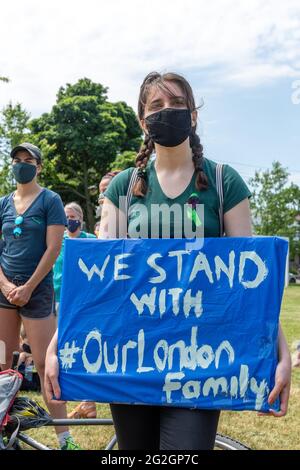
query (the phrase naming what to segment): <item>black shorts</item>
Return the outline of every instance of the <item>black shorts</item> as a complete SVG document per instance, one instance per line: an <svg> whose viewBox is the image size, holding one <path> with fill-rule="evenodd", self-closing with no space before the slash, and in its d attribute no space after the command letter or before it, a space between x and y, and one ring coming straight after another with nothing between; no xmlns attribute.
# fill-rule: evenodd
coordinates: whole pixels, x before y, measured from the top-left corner
<svg viewBox="0 0 300 470"><path fill-rule="evenodd" d="M0 290L0 308L12 309L17 310L19 314L27 318L38 319L45 318L55 312L55 303L53 283L52 279L45 279L34 290L28 303L22 307L17 306L9 302ZM17 286L21 286L27 282L29 278L28 276L16 275L12 277L6 276L8 280Z"/></svg>

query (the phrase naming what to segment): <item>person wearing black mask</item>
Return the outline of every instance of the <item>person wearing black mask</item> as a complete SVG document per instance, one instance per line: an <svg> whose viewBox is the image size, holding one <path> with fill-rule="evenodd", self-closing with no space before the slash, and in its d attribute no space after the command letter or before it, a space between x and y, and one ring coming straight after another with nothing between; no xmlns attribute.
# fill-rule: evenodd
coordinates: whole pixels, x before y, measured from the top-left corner
<svg viewBox="0 0 300 470"><path fill-rule="evenodd" d="M249 200L251 193L240 175L229 165L220 166L203 155L203 148L197 133L197 108L191 87L185 78L175 73L153 73L148 74L141 85L138 104L138 116L144 135L144 141L136 158L136 167L124 170L113 179L105 192L99 235L99 239L130 238L190 238L185 231L185 216L198 228L203 228L203 233L194 237L251 237L252 233ZM110 404L120 450L213 450L219 417L219 410L190 409L173 406L153 406L149 401L144 404ZM290 355L281 328L278 338L279 363L277 367L275 385L269 396L270 407L280 395L281 407L279 413L270 409L270 414L277 417L284 416L287 411L291 373ZM57 333L52 340L48 349L46 362L47 392L50 399L55 389L55 396L59 399L60 391L57 376ZM170 207L168 217L163 216L167 211L157 212L156 207ZM197 204L202 204L203 214L197 212ZM199 250L198 239L193 246ZM156 159L152 158L155 151Z"/></svg>
<svg viewBox="0 0 300 470"><path fill-rule="evenodd" d="M62 202L60 196L54 192L39 185L37 179L42 170L42 158L40 148L25 141L11 150L12 165L12 173L16 181L16 190L10 194L0 199L0 227L4 241L3 249L0 258L0 339L6 346L6 355L5 362L1 364L2 371L11 367L13 351L19 350L19 337L21 322L23 323L31 349L34 362L39 375L43 394L48 407L53 418L66 418L66 408L64 404L54 405L48 401L44 393L44 368L46 351L56 327L54 312L55 308L52 267L60 251L66 219ZM56 429L61 448L76 447L66 427Z"/></svg>

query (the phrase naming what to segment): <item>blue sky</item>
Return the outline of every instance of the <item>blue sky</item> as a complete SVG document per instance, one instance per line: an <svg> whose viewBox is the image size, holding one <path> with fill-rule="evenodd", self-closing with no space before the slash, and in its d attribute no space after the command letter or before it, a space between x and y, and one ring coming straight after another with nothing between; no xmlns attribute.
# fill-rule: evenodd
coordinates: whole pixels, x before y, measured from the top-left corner
<svg viewBox="0 0 300 470"><path fill-rule="evenodd" d="M163 72L170 70L181 73L191 82L198 104L204 99L204 106L199 113L199 129L207 157L232 164L246 180L258 168L268 168L276 158L290 170L292 182L300 183L300 0L255 0L240 2L236 0L172 0L152 0L144 3L137 0L84 1L50 0L3 1L1 2L0 39L0 74L10 78L10 84L0 83L0 108L10 102L20 102L34 117L50 110L59 87L83 77L88 77L109 87L109 100L126 100L135 110L140 83L149 71L156 70ZM291 99L298 89L298 99Z"/></svg>
<svg viewBox="0 0 300 470"><path fill-rule="evenodd" d="M291 100L291 84L289 79L281 79L272 84L262 84L248 89L235 87L228 87L219 94L208 93L204 99L205 103L201 113L201 128L203 143L209 158L232 163L245 179L253 175L255 169L264 169L270 167L272 161L277 160L290 170L292 180L300 185L300 105L293 104Z"/></svg>

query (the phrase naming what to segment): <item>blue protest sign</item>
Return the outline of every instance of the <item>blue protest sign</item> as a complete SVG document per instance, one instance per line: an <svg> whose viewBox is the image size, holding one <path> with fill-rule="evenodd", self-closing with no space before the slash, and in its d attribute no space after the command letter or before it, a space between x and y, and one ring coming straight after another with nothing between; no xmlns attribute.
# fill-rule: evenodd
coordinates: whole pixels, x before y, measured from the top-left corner
<svg viewBox="0 0 300 470"><path fill-rule="evenodd" d="M284 283L287 242L277 237L251 237L247 238L206 238L201 249L192 249L192 244L180 239L158 239L98 240L92 239L66 240L59 322L58 353L60 364L60 382L63 400L89 400L112 403L130 403L241 410L268 410L267 397L274 384L274 375L277 362L278 322Z"/></svg>

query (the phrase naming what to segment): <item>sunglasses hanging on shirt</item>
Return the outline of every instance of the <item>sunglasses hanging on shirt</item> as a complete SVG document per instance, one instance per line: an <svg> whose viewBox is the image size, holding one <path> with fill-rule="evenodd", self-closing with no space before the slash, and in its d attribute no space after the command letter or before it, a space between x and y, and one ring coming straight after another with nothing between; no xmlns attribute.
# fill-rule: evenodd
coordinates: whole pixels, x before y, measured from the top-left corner
<svg viewBox="0 0 300 470"><path fill-rule="evenodd" d="M15 238L19 238L22 234L22 230L21 225L22 225L24 221L24 217L20 215L18 215L15 220L14 222L15 226L13 232L13 234Z"/></svg>

